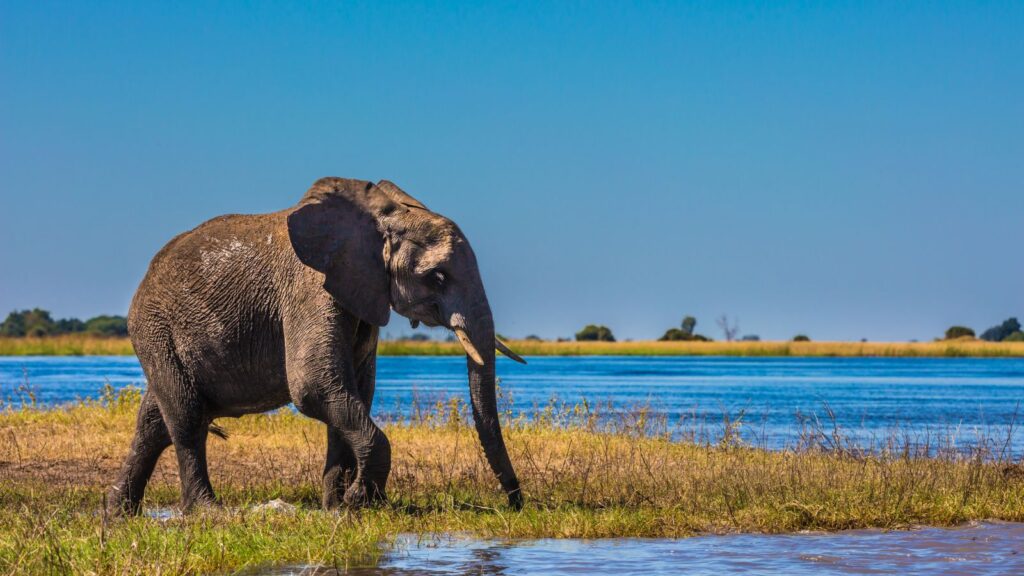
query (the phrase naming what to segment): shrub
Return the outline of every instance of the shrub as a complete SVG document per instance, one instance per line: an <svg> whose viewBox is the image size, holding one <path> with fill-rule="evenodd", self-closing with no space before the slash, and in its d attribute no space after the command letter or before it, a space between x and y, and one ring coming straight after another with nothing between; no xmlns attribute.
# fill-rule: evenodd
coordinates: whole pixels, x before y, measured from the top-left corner
<svg viewBox="0 0 1024 576"><path fill-rule="evenodd" d="M962 326L953 326L945 331L945 339L950 340L967 337L974 338L976 333L970 328Z"/></svg>
<svg viewBox="0 0 1024 576"><path fill-rule="evenodd" d="M1002 341L1016 332L1021 331L1021 326L1016 318L1009 318L1000 325L990 328L981 334L980 338L987 341L997 342Z"/></svg>
<svg viewBox="0 0 1024 576"><path fill-rule="evenodd" d="M807 335L803 334L799 334L792 338L793 343L794 342L810 342L811 340Z"/></svg>
<svg viewBox="0 0 1024 576"><path fill-rule="evenodd" d="M1024 331L1016 331L1005 338L1002 342L1024 342Z"/></svg>
<svg viewBox="0 0 1024 576"><path fill-rule="evenodd" d="M114 316L102 315L89 319L84 325L86 333L102 336L128 336L127 321L125 317L119 316Z"/></svg>
<svg viewBox="0 0 1024 576"><path fill-rule="evenodd" d="M591 324L586 326L580 331L575 334L575 339L578 341L598 341L615 342L615 339L611 331L608 327L601 325L595 325Z"/></svg>
<svg viewBox="0 0 1024 576"><path fill-rule="evenodd" d="M698 321L692 316L685 316L681 323L680 328L672 328L666 331L658 341L710 341L707 337L694 333L695 327Z"/></svg>
<svg viewBox="0 0 1024 576"><path fill-rule="evenodd" d="M756 342L760 341L760 337L757 335L745 335L740 338L741 341L748 342Z"/></svg>
<svg viewBox="0 0 1024 576"><path fill-rule="evenodd" d="M659 338L659 341L682 341L691 339L690 335L685 333L683 330L676 328L671 328L664 333L662 337Z"/></svg>

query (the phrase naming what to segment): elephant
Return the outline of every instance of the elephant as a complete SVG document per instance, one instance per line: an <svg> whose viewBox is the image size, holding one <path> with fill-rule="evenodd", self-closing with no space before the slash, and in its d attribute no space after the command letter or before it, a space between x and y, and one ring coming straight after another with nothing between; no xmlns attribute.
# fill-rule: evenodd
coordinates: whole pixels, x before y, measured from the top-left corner
<svg viewBox="0 0 1024 576"><path fill-rule="evenodd" d="M156 254L133 298L128 317L129 335L148 382L139 407L134 438L108 499L116 514L138 514L147 483L163 450L174 445L180 477L182 509L217 503L207 470L206 443L209 434L221 432L212 420L268 411L292 403L299 412L327 425L327 451L323 479L323 507L357 507L386 501L386 485L391 465L391 443L369 415L374 395L379 328L388 323L392 309L417 324L447 327L465 349L472 414L486 458L514 510L522 507L523 496L502 435L495 395L495 350L524 362L495 337L494 321L472 248L459 227L388 181L376 182L330 177L317 180L294 207L268 214L220 216L174 238Z"/></svg>

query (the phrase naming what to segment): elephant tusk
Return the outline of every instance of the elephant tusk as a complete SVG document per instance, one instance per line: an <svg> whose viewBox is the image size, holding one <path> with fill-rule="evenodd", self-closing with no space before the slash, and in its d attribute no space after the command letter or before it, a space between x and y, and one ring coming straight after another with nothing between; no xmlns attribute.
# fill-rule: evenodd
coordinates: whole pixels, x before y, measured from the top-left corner
<svg viewBox="0 0 1024 576"><path fill-rule="evenodd" d="M505 344L495 337L495 346L497 350L507 357L524 365L528 363L521 357L513 351Z"/></svg>
<svg viewBox="0 0 1024 576"><path fill-rule="evenodd" d="M468 356L476 363L482 367L485 363L479 352L477 350L473 345L468 335L464 329L460 327L454 327L453 330Z"/></svg>

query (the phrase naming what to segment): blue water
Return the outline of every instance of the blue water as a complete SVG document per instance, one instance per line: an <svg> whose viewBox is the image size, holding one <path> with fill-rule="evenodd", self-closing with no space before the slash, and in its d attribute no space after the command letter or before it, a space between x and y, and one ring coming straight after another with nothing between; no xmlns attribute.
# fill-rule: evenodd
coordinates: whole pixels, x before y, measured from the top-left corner
<svg viewBox="0 0 1024 576"><path fill-rule="evenodd" d="M251 574L282 576L339 576L343 574L370 576L497 575L541 574L575 576L642 574L657 575L785 574L790 575L837 575L860 574L947 575L1024 574L1024 524L986 522L953 529L929 528L907 531L856 530L836 533L812 533L781 535L744 534L673 539L612 539L598 540L554 539L517 541L479 540L464 538L403 536L376 567L338 571L330 568L305 565L258 569Z"/></svg>
<svg viewBox="0 0 1024 576"><path fill-rule="evenodd" d="M955 442L957 446L969 446L986 436L992 448L999 450L1008 436L1014 453L1024 451L1024 439L1009 430L1018 418L1018 405L1024 398L1024 359L878 358L570 357L532 357L526 367L501 358L497 367L505 405L515 413L547 405L552 399L572 405L586 399L605 421L627 420L636 407L647 405L654 415L662 415L676 435L714 441L723 434L725 420L741 422L736 429L747 443L773 448L796 445L806 424L816 418L826 430L838 425L842 434L866 442L879 442L896 431L918 442ZM145 386L144 377L135 357L0 357L0 398L15 404L28 397L24 390L31 390L38 404L52 406L84 398L96 398L106 383L116 389L129 385ZM378 418L409 414L416 398L421 405L446 397L467 398L465 359L458 357L380 357L374 411Z"/></svg>

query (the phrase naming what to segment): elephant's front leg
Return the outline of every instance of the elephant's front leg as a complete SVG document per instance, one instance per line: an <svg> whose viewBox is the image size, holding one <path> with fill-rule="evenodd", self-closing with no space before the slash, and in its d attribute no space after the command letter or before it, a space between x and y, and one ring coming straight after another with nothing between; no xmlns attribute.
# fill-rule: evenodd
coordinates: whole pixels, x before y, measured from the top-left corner
<svg viewBox="0 0 1024 576"><path fill-rule="evenodd" d="M357 463L353 452L340 430L327 425L327 450L325 466L323 476L323 505L325 509L332 509L340 506L344 500L345 494L355 479L357 470Z"/></svg>
<svg viewBox="0 0 1024 576"><path fill-rule="evenodd" d="M296 404L302 412L318 419L328 425L328 451L324 474L324 505L329 508L343 504L357 507L386 499L386 481L390 473L391 459L390 443L382 431L370 418L367 410L360 398L342 389L333 387L320 393L321 402Z"/></svg>
<svg viewBox="0 0 1024 576"><path fill-rule="evenodd" d="M329 509L339 506L344 500L344 496L356 478L358 465L353 451L341 431L329 426L327 430L328 444L323 480L323 506ZM367 411L371 410L375 388L376 356L379 328L361 321L357 327L353 346L354 378L359 397ZM363 488L371 501L386 501L385 489L390 467L390 461L388 466L369 471L362 479Z"/></svg>
<svg viewBox="0 0 1024 576"><path fill-rule="evenodd" d="M294 404L303 413L328 425L328 451L324 474L324 504L329 507L342 504L357 506L384 499L386 482L390 471L391 453L388 439L370 417L370 403L373 394L372 385L374 374L372 356L364 353L371 338L361 338L361 326L343 321L313 323L295 337L286 353L289 384ZM330 320L329 308L323 316ZM377 331L368 329L374 336Z"/></svg>

